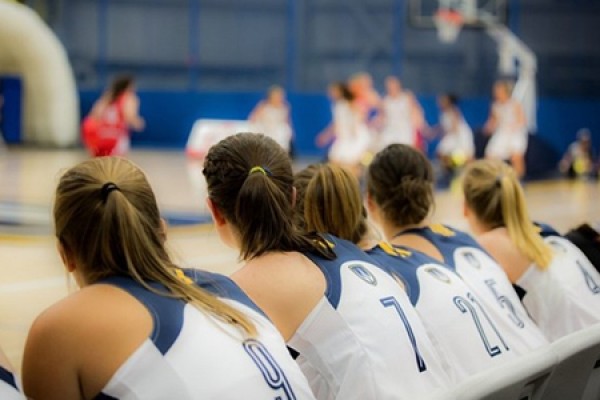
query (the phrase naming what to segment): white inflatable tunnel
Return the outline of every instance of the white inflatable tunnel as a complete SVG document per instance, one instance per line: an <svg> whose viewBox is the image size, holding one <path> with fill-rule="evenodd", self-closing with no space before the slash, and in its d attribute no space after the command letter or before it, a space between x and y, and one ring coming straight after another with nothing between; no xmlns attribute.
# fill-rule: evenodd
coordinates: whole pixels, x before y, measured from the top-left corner
<svg viewBox="0 0 600 400"><path fill-rule="evenodd" d="M0 75L16 75L23 81L22 128L22 140L26 143L63 147L77 143L79 136L79 105L74 76L62 44L40 17L30 8L9 0L0 0Z"/></svg>

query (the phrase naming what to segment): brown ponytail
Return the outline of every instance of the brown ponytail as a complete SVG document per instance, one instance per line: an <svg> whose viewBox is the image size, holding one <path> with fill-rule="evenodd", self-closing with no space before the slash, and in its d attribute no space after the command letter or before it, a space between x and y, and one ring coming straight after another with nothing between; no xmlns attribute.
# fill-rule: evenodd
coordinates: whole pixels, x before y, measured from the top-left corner
<svg viewBox="0 0 600 400"><path fill-rule="evenodd" d="M293 206L294 194L291 161L285 151L272 139L260 134L241 133L222 140L210 149L205 159L203 173L207 182L209 197L228 222L238 230L241 245L240 255L243 260L249 260L271 251L314 251L327 258L334 258L333 254L317 243L321 239L301 234L293 224Z"/></svg>
<svg viewBox="0 0 600 400"><path fill-rule="evenodd" d="M433 189L434 179L433 169L429 161L422 153L409 146L401 144L393 144L378 153L370 165L367 174L367 189L370 196L382 210L386 219L398 226L412 225L421 223L430 213L434 205Z"/></svg>
<svg viewBox="0 0 600 400"><path fill-rule="evenodd" d="M509 166L501 161L485 160L480 160L469 165L465 171L463 185L465 200L468 206L482 223L492 228L503 226L508 230L509 236L516 247L539 267L543 269L548 267L553 257L551 248L545 244L529 217L525 197L514 170Z"/></svg>
<svg viewBox="0 0 600 400"><path fill-rule="evenodd" d="M57 188L54 209L55 233L59 241L69 256L73 257L88 283L92 284L106 277L117 275L128 276L148 289L161 295L176 298L191 303L228 323L236 325L251 336L257 332L254 326L245 315L195 285L190 284L181 279L179 269L172 263L164 245L164 235L159 212L154 194L142 171L130 161L112 156L85 161L68 170L61 178ZM167 292L155 290L147 282L158 282L166 287Z"/></svg>

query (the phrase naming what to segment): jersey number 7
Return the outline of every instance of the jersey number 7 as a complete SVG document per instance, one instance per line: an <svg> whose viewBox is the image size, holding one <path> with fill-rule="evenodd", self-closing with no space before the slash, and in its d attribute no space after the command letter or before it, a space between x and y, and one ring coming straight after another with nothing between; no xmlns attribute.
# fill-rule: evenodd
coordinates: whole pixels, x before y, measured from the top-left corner
<svg viewBox="0 0 600 400"><path fill-rule="evenodd" d="M416 361L419 372L422 372L427 370L426 364L419 351L414 333L406 316L399 303L395 297L391 296L380 299L381 304L385 307L394 307L396 311L403 323L405 327L407 334L412 346L415 353Z"/></svg>

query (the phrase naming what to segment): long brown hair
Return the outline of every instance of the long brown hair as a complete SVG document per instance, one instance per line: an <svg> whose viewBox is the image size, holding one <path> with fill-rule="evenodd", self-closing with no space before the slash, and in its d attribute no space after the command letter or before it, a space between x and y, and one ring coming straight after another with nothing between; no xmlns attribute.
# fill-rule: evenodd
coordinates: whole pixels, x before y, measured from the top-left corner
<svg viewBox="0 0 600 400"><path fill-rule="evenodd" d="M109 88L108 93L109 103L113 103L115 101L125 92L132 87L135 81L133 75L126 74L120 75L114 78Z"/></svg>
<svg viewBox="0 0 600 400"><path fill-rule="evenodd" d="M366 211L364 207L357 179L342 167L328 164L312 165L296 174L294 178L294 185L297 190L296 217L297 225L308 232L313 231L317 232L330 233L336 236L354 243L359 243L367 233L368 229L366 218Z"/></svg>
<svg viewBox="0 0 600 400"><path fill-rule="evenodd" d="M249 260L272 251L312 251L328 258L334 258L333 254L318 243L322 238L301 234L293 222L293 209L294 193L291 161L287 153L272 139L261 134L239 133L223 140L210 149L205 159L203 173L207 182L209 197L227 221L235 227L241 242L240 255L243 260Z"/></svg>
<svg viewBox="0 0 600 400"><path fill-rule="evenodd" d="M480 160L469 164L464 173L463 188L466 204L475 214L481 222L491 228L505 226L510 238L517 248L543 270L551 263L553 255L550 247L543 241L529 216L524 194L518 179L513 169L502 161L488 160Z"/></svg>
<svg viewBox="0 0 600 400"><path fill-rule="evenodd" d="M106 277L118 275L130 277L151 291L188 302L226 322L236 325L248 334L254 335L256 330L253 324L240 312L216 298L196 285L186 283L181 277L181 271L173 264L164 245L165 237L155 196L143 172L130 161L115 157L104 157L85 161L69 169L61 178L56 191L54 210L55 234L67 255L75 260L87 282L92 284ZM147 282L159 282L166 288L167 292L154 290Z"/></svg>
<svg viewBox="0 0 600 400"><path fill-rule="evenodd" d="M367 177L367 189L370 196L382 210L386 219L399 226L411 225L421 223L430 213L434 205L433 187L434 181L433 169L430 162L422 153L411 147L403 144L392 144L377 154L368 168Z"/></svg>

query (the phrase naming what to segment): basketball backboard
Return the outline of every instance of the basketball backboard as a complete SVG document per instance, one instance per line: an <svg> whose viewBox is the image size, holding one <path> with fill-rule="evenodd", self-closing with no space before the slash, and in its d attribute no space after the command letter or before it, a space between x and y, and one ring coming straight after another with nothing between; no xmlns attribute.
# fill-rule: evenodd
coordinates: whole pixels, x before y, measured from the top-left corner
<svg viewBox="0 0 600 400"><path fill-rule="evenodd" d="M507 20L507 0L408 0L409 6L409 20L412 25L417 28L431 29L435 28L434 18L437 12L441 10L449 10L456 11L462 14L465 26L479 28L483 27L481 21L482 17L491 22L506 24Z"/></svg>

